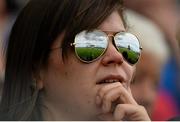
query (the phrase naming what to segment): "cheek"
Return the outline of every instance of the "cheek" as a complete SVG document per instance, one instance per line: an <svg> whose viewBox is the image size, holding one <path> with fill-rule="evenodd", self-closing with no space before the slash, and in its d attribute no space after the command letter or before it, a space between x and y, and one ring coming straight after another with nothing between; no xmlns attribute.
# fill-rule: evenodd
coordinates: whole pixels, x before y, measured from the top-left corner
<svg viewBox="0 0 180 122"><path fill-rule="evenodd" d="M63 62L61 56L60 58L59 54L54 53L49 59L49 64L44 74L44 86L47 93L48 91L49 96L52 94L57 97L60 97L64 95L64 93L70 97L72 97L72 93L74 96L80 94L78 93L83 93L87 95L80 95L82 96L86 96L89 94L82 91L87 91L88 89L92 87L93 76L89 76L94 72L90 69L92 69L92 67L88 67L80 62L77 61L73 55L71 58L71 56L66 60Z"/></svg>
<svg viewBox="0 0 180 122"><path fill-rule="evenodd" d="M83 63L78 60L75 56L76 55L70 54L67 59L63 60L65 61L63 63L62 57L59 52L54 52L50 58L49 59L48 71L49 73L49 70L52 75L54 80L66 81L74 83L74 81L85 82L83 81L91 78L93 78L92 75L96 73L93 70L93 66L90 66Z"/></svg>
<svg viewBox="0 0 180 122"><path fill-rule="evenodd" d="M125 69L126 75L127 73L126 77L129 85L130 85L134 78L135 74L135 68L136 70L135 66L127 66L129 67Z"/></svg>
<svg viewBox="0 0 180 122"><path fill-rule="evenodd" d="M90 79L93 80L95 78L98 71L97 69L98 65L98 63L91 63L89 64L83 63L78 59L77 58L74 54L70 53L72 54L70 55L69 56L66 63L64 67L64 71L65 70L68 77L69 77L73 76L77 81L81 80L85 80L89 81Z"/></svg>
<svg viewBox="0 0 180 122"><path fill-rule="evenodd" d="M134 79L135 74L136 70L136 69L135 65L134 68L133 66L131 71L132 75L132 78L130 79Z"/></svg>

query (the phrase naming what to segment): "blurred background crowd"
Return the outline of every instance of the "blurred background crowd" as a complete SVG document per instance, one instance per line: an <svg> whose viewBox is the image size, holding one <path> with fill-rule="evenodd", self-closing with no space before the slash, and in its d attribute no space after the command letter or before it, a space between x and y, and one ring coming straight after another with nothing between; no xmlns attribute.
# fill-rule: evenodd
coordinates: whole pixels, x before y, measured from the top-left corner
<svg viewBox="0 0 180 122"><path fill-rule="evenodd" d="M137 70L136 74L132 83L132 91L133 95L138 103L145 106L152 120L167 120L175 116L180 115L180 48L179 50L180 42L180 0L125 0L125 15L128 23L128 31L135 34L140 39L143 49L140 61L137 65ZM0 92L2 89L5 63L5 59L4 57L6 49L6 45L8 42L8 36L14 21L19 12L29 0L0 0Z"/></svg>

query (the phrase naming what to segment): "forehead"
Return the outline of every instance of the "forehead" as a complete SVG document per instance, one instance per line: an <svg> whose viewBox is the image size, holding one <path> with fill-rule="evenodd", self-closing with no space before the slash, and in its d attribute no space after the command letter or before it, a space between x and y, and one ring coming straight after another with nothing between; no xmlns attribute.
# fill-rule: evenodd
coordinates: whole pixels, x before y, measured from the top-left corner
<svg viewBox="0 0 180 122"><path fill-rule="evenodd" d="M113 31L113 34L119 32L125 31L125 29L121 16L120 16L118 11L114 10L116 11L114 11L100 24L101 25L96 28L99 30L101 30L105 32L110 32L112 34ZM64 36L65 33L63 33L59 35L52 47L53 48L58 46L61 45L63 40Z"/></svg>
<svg viewBox="0 0 180 122"><path fill-rule="evenodd" d="M98 28L99 29L103 31L106 31L109 32L107 31L112 32L118 32L125 31L125 29L122 19L119 14L118 11L114 11L109 15L111 16L109 16L102 22Z"/></svg>

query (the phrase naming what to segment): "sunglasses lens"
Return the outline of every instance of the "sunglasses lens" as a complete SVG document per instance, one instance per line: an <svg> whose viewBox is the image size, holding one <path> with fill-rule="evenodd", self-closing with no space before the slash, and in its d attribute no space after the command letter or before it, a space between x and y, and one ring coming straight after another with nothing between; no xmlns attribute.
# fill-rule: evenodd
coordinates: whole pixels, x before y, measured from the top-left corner
<svg viewBox="0 0 180 122"><path fill-rule="evenodd" d="M75 50L76 54L81 61L86 62L91 62L95 60L101 56L105 51L106 48L108 44L107 38L108 39L105 33L98 31L94 31L86 32L88 31L84 31L76 35L75 40Z"/></svg>
<svg viewBox="0 0 180 122"><path fill-rule="evenodd" d="M137 63L138 59L139 59L141 50L140 49L140 45L138 40L137 37L132 34L123 32L119 32L121 33L117 33L114 38L114 39L116 46L123 56L126 61L131 64L133 64Z"/></svg>

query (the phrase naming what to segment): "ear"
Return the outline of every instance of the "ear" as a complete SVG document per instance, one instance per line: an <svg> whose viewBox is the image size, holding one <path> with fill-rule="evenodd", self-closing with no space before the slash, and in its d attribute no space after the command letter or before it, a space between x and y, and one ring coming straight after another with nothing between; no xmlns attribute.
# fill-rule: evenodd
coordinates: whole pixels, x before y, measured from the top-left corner
<svg viewBox="0 0 180 122"><path fill-rule="evenodd" d="M38 86L36 86L38 90L39 90L43 89L44 85L43 80L40 79L36 81L36 85Z"/></svg>
<svg viewBox="0 0 180 122"><path fill-rule="evenodd" d="M39 90L43 89L44 85L43 78L43 73L41 71L34 73L34 75L33 76L35 80L35 87Z"/></svg>

